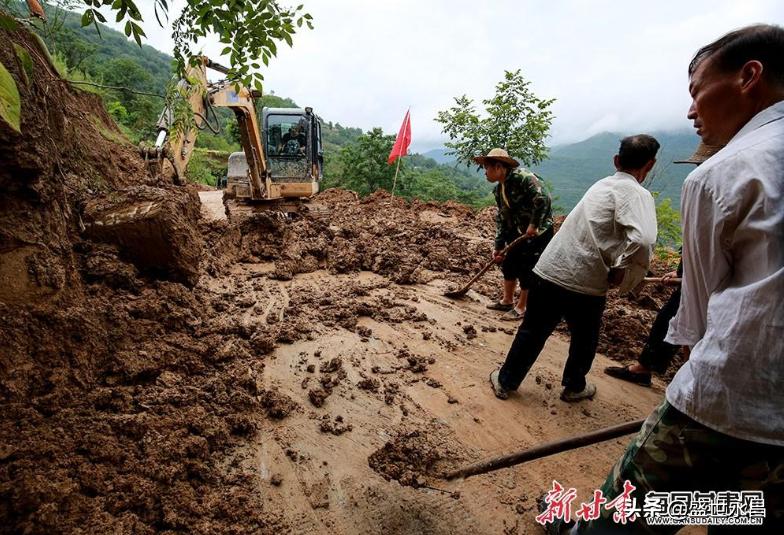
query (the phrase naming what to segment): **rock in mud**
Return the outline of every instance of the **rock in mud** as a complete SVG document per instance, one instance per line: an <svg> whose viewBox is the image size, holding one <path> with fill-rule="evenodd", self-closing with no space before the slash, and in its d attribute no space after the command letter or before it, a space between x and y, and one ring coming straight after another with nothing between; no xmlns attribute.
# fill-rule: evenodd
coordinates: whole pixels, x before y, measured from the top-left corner
<svg viewBox="0 0 784 535"><path fill-rule="evenodd" d="M308 396L310 401L314 406L319 408L323 406L327 398L331 395L331 391L325 389L317 388L318 389L313 389L308 392Z"/></svg>

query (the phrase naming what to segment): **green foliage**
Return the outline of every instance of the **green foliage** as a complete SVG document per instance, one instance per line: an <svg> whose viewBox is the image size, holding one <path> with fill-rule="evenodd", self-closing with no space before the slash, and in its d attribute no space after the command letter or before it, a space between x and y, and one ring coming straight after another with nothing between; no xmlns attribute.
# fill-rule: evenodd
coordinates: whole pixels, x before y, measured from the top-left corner
<svg viewBox="0 0 784 535"><path fill-rule="evenodd" d="M18 59L21 65L22 69L22 73L24 77L25 84L29 84L31 78L33 73L33 67L32 60L27 50L23 47L15 43L14 44L14 48Z"/></svg>
<svg viewBox="0 0 784 535"><path fill-rule="evenodd" d="M657 224L658 228L657 245L673 248L677 248L681 243L682 237L679 211L672 207L672 202L670 198L659 199L659 194L653 194L657 201L656 208Z"/></svg>
<svg viewBox="0 0 784 535"><path fill-rule="evenodd" d="M387 165L387 159L395 140L395 136L384 135L380 128L374 128L373 130L360 136L356 142L341 148L339 159L341 171L341 178L340 183L331 184L328 176L324 187L340 186L353 190L362 195L366 195L380 189L392 190L395 171L395 166ZM405 162L402 162L399 180L405 173Z"/></svg>
<svg viewBox="0 0 784 535"><path fill-rule="evenodd" d="M114 101L107 104L107 112L113 117L115 121L121 124L126 124L128 120L128 112L126 108L118 101Z"/></svg>
<svg viewBox="0 0 784 535"><path fill-rule="evenodd" d="M208 131L204 131L199 133L195 147L216 151L226 152L228 154L242 150L239 140L233 141L229 139L224 135L220 134L214 134ZM225 125L224 130L237 131L237 124L235 120Z"/></svg>
<svg viewBox="0 0 784 535"><path fill-rule="evenodd" d="M186 173L187 179L192 182L206 184L214 187L219 179L226 175L227 169L227 165L229 153L220 151L209 151L196 149L190 159Z"/></svg>
<svg viewBox="0 0 784 535"><path fill-rule="evenodd" d="M309 28L313 28L311 15L302 12L303 5L292 8L284 8L275 0L188 0L182 13L174 23L174 56L178 63L180 72L184 72L184 66L198 55L190 48L210 33L218 37L220 43L226 45L221 54L230 56L229 78L239 80L245 85L260 90L263 77L258 71L261 67L259 60L266 66L272 57L277 56L277 43L284 41L291 47L296 28L306 24Z"/></svg>
<svg viewBox="0 0 784 535"><path fill-rule="evenodd" d="M480 118L471 99L464 95L455 99L455 106L447 110L438 112L435 120L443 125L442 130L451 140L445 144L460 163L471 165L474 157L486 153L494 147L504 148L512 156L527 166L535 165L547 157L547 150L544 141L548 134L553 117L549 108L555 99L540 99L529 89L530 83L525 80L519 70L512 72L506 70L504 80L496 84L496 93L494 97L483 101L485 109L485 118Z"/></svg>
<svg viewBox="0 0 784 535"><path fill-rule="evenodd" d="M10 126L17 132L21 132L20 128L21 118L21 107L20 96L15 81L9 72L1 62L0 64L0 118Z"/></svg>
<svg viewBox="0 0 784 535"><path fill-rule="evenodd" d="M478 207L488 206L494 202L491 192L491 186L484 180L479 181L472 173L445 165L440 165L432 159L419 155L402 158L396 184L394 180L396 165L388 165L387 159L396 138L391 135L384 135L381 129L376 128L343 145L335 158L329 152L325 154L324 180L322 188L339 187L353 190L364 196L382 188L391 192L394 185L396 195L411 199L445 201L452 200ZM326 123L322 131L340 131L343 127Z"/></svg>
<svg viewBox="0 0 784 535"><path fill-rule="evenodd" d="M263 77L258 71L261 67L259 61L267 65L272 57L277 56L277 43L283 41L292 46L292 37L303 24L313 28L311 15L304 13L302 4L292 9L283 7L275 0L187 0L183 10L173 24L174 54L180 75L184 74L187 63L198 61L199 52L192 49L209 34L219 37L219 42L226 45L221 54L230 56L230 70L228 77L260 90ZM100 34L99 23L107 21L98 8L108 5L116 14L116 22L125 21L125 35L133 37L139 46L145 34L141 26L142 18L134 0L81 0L87 7L81 18L81 26L93 25ZM169 0L154 0L155 16L160 26L168 16Z"/></svg>

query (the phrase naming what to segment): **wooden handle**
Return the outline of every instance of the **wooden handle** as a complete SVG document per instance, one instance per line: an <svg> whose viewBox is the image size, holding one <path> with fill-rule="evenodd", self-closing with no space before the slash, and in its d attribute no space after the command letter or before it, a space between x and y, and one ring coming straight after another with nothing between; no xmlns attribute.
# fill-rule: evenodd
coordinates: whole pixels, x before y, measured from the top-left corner
<svg viewBox="0 0 784 535"><path fill-rule="evenodd" d="M656 277L646 277L642 280L647 283L657 283L670 284L674 285L675 284L679 284L682 282L682 278L678 278L676 277L672 278Z"/></svg>
<svg viewBox="0 0 784 535"><path fill-rule="evenodd" d="M602 429L586 434L548 443L507 455L488 459L445 474L443 477L448 480L459 478L466 478L474 475L486 473L566 451L590 445L629 434L638 432L646 419L641 419Z"/></svg>

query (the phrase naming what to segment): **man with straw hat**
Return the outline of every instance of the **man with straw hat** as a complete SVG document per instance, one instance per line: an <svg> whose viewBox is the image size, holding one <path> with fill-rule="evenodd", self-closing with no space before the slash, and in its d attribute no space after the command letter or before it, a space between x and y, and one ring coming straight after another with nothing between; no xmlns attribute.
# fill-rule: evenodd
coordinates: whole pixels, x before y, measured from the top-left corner
<svg viewBox="0 0 784 535"><path fill-rule="evenodd" d="M666 303L662 306L655 319L644 347L637 359L636 363L625 366L611 366L604 369L605 373L613 377L644 386L651 386L652 372L665 373L680 346L669 344L665 340L670 320L675 316L679 306L681 294L681 286L678 282L675 289ZM677 160L673 163L687 163L699 165L722 148L718 146L708 146L701 142L696 149L693 155L684 160ZM676 270L665 274L662 279L662 284L671 284L669 281L681 278L683 271L682 261Z"/></svg>
<svg viewBox="0 0 784 535"><path fill-rule="evenodd" d="M518 169L520 164L503 149L494 147L487 155L474 158L475 162L484 168L487 180L496 184L494 194L498 210L496 217L496 232L492 259L500 264L504 278L503 297L487 307L493 310L505 311L504 320L521 320L525 310L532 269L553 235L553 223L550 197L539 178L531 172ZM523 234L530 238L509 251L504 258L501 254L502 249ZM520 296L515 304L514 293L519 279L521 289Z"/></svg>

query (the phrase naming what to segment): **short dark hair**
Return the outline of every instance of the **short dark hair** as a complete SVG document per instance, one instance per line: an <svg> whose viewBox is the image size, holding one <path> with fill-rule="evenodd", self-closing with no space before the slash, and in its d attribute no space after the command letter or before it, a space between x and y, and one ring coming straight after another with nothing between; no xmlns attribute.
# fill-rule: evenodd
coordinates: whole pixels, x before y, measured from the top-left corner
<svg viewBox="0 0 784 535"><path fill-rule="evenodd" d="M640 169L645 166L648 162L654 159L660 146L659 142L650 135L642 134L625 137L621 141L618 154L620 170L635 170Z"/></svg>
<svg viewBox="0 0 784 535"><path fill-rule="evenodd" d="M717 40L703 47L696 53L689 66L688 73L690 77L698 67L705 59L714 58L716 66L724 72L740 69L746 62L753 60L759 60L764 65L763 76L776 85L784 86L784 28L776 25L764 24L759 24L742 28L728 33Z"/></svg>

